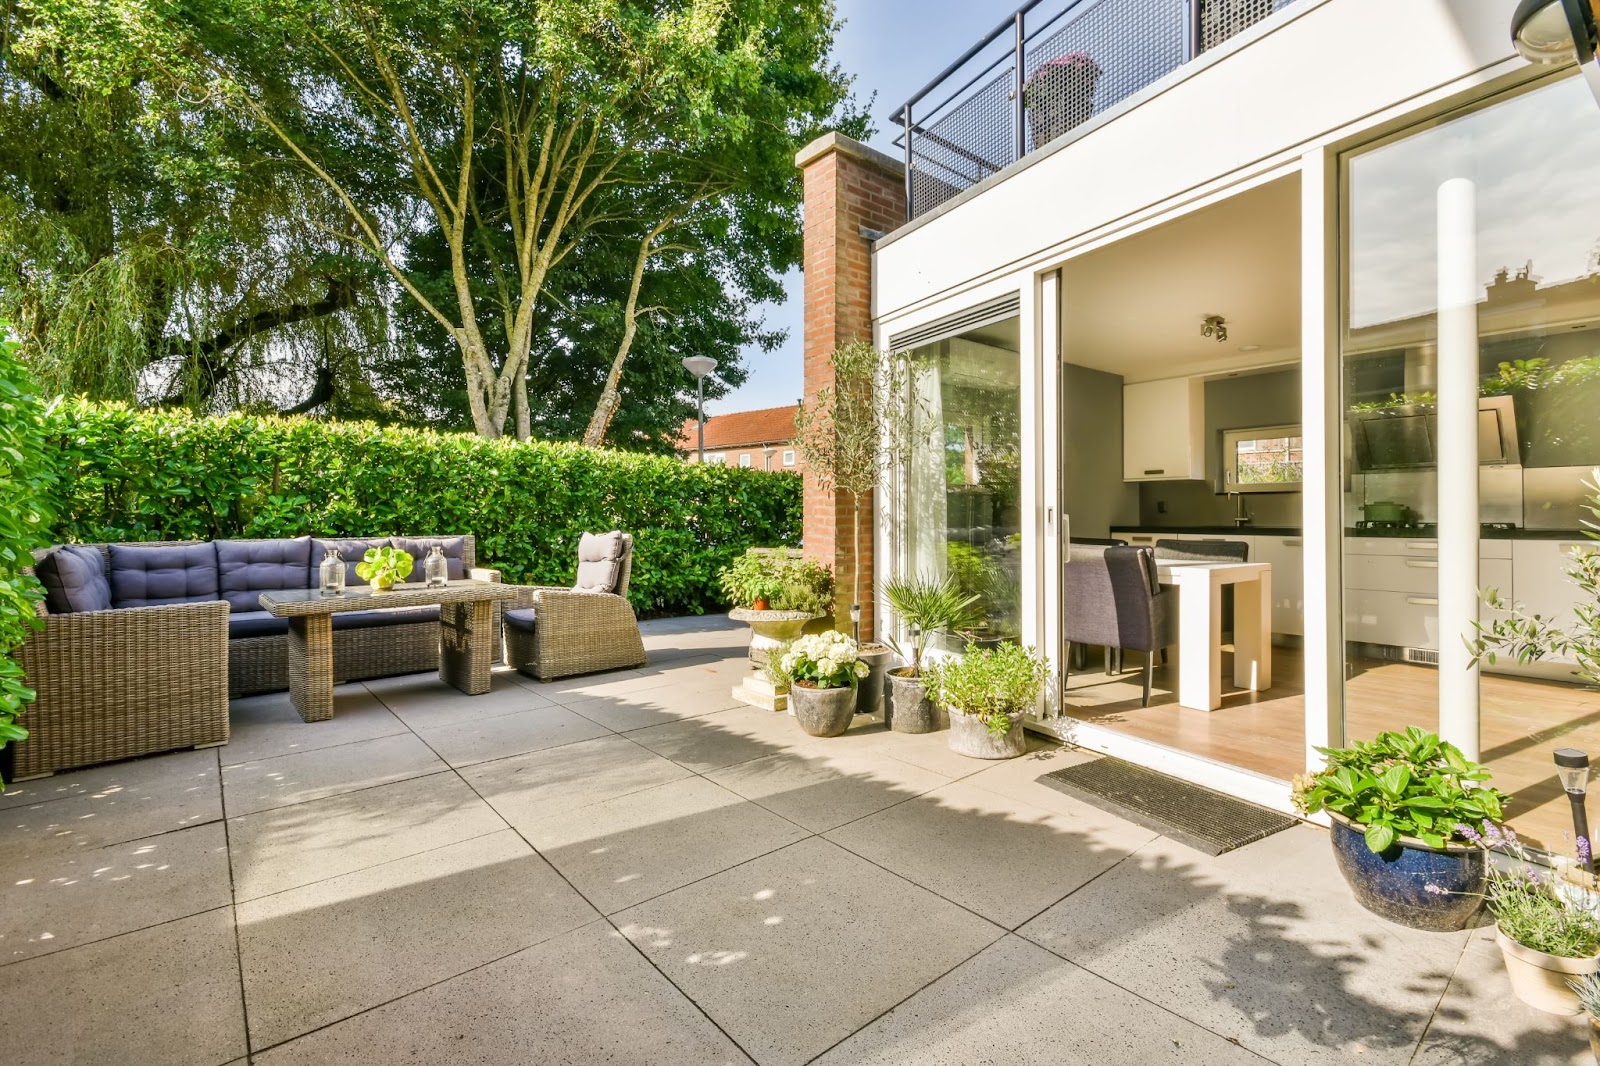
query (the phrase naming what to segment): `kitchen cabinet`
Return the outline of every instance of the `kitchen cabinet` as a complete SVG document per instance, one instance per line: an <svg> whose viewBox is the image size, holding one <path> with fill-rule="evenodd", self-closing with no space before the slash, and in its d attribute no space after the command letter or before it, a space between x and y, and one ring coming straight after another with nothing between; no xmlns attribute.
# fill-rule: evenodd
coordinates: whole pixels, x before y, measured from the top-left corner
<svg viewBox="0 0 1600 1066"><path fill-rule="evenodd" d="M1124 481L1204 480L1204 382L1197 378L1181 378L1124 385L1123 449Z"/></svg>
<svg viewBox="0 0 1600 1066"><path fill-rule="evenodd" d="M1269 564L1272 569L1272 632L1276 635L1304 636L1304 588L1303 537L1297 537L1263 536L1253 537L1251 560Z"/></svg>
<svg viewBox="0 0 1600 1066"><path fill-rule="evenodd" d="M1503 597L1521 602L1530 612L1536 613L1564 627L1570 627L1575 621L1574 608L1587 602L1585 594L1566 574L1574 549L1595 550L1600 546L1587 538L1575 537L1570 540L1517 540L1512 542L1513 587L1499 589ZM1574 661L1569 657L1552 656L1549 661L1568 663Z"/></svg>
<svg viewBox="0 0 1600 1066"><path fill-rule="evenodd" d="M1438 542L1434 539L1391 537L1349 537L1344 542L1344 598L1345 636L1348 641L1437 652L1440 647L1438 608ZM1480 541L1479 587L1496 587L1509 597L1515 587L1511 541Z"/></svg>

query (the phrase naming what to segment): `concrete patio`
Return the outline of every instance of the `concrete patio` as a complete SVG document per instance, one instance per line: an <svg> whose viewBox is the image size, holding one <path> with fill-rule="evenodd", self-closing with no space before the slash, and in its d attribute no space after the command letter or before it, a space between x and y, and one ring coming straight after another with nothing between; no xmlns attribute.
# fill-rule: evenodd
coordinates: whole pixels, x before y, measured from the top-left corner
<svg viewBox="0 0 1600 1066"><path fill-rule="evenodd" d="M713 617L647 623L648 668L547 684L501 672L490 695L468 698L424 675L342 687L332 722L301 724L283 694L235 702L229 746L152 758L22 784L1 799L0 992L7 1002L8 1062L198 1066L348 1063L880 1064L1413 1063L1590 1063L1582 1026L1517 1005L1487 934L1429 935L1389 925L1357 908L1333 867L1323 831L1305 825L1215 860L1036 784L1035 777L1086 755L1045 746L1010 764L978 764L948 752L944 737L895 735L864 719L843 739L810 739L789 719L732 703L748 631Z"/></svg>

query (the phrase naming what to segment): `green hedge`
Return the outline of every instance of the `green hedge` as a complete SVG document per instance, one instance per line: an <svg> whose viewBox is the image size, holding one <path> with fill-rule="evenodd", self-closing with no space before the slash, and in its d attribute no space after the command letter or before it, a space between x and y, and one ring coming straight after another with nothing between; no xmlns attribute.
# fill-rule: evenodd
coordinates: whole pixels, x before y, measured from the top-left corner
<svg viewBox="0 0 1600 1066"><path fill-rule="evenodd" d="M801 525L801 483L797 475L683 463L675 459L541 442L529 443L372 425L238 415L207 417L77 401L59 405L50 429L62 476L57 539L82 542L265 537L473 534L481 563L502 568L509 582L571 585L580 533L621 528L637 538L630 598L642 614L697 613L722 606L716 572L748 547L797 544Z"/></svg>

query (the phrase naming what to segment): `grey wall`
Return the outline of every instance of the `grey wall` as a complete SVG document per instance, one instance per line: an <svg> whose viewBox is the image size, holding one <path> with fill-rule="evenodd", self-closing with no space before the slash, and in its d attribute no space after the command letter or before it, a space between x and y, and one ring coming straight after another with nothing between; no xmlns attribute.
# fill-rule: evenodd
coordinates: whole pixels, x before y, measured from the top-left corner
<svg viewBox="0 0 1600 1066"><path fill-rule="evenodd" d="M1135 522L1141 509L1136 485L1122 481L1123 379L1116 375L1067 363L1065 367L1065 411L1063 471L1064 509L1070 520L1071 536L1105 538L1112 527Z"/></svg>
<svg viewBox="0 0 1600 1066"><path fill-rule="evenodd" d="M1227 495L1219 495L1222 430L1298 424L1301 418L1301 384L1299 367L1266 373L1243 375L1205 383L1205 481L1146 482L1138 485L1140 524L1152 525L1189 526L1228 524L1233 518L1233 502ZM1301 526L1302 498L1300 493L1245 493L1244 500L1256 526Z"/></svg>

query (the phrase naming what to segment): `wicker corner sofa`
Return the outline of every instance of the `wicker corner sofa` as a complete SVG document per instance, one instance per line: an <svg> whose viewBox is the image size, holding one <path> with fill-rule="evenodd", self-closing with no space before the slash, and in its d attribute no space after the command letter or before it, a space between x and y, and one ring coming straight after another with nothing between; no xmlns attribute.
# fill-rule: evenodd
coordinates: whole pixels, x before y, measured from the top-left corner
<svg viewBox="0 0 1600 1066"><path fill-rule="evenodd" d="M476 567L473 537L318 540L308 537L275 540L63 545L35 552L35 569L47 594L37 607L44 626L18 652L29 684L38 692L23 721L31 736L13 746L17 779L178 748L216 746L229 740L229 698L288 689L288 624L259 609L260 592L313 587L325 551L336 547L346 561L348 582L360 584L353 567L368 547L395 546L411 551L419 571L427 548L438 543L449 561L450 576L499 581L499 572ZM436 669L439 659L437 607L355 612L340 616L333 636L336 681L357 680Z"/></svg>

